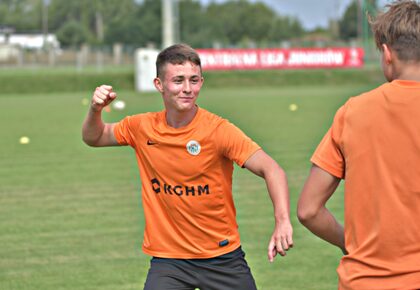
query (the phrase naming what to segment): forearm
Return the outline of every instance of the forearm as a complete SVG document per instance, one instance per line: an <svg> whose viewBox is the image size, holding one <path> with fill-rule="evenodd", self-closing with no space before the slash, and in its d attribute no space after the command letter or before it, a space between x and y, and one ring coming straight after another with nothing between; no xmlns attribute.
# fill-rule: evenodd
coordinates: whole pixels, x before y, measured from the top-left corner
<svg viewBox="0 0 420 290"><path fill-rule="evenodd" d="M302 224L317 236L326 241L338 247L345 253L346 253L345 247L344 230L343 226L340 224L326 207L321 207L314 215L307 217L302 218L302 217L299 218Z"/></svg>
<svg viewBox="0 0 420 290"><path fill-rule="evenodd" d="M268 246L268 258L271 263L278 252L282 256L286 255L286 251L293 246L293 238L292 240L293 230L290 221L290 216L289 195L286 175L279 165L263 151L259 150L245 163L245 167L255 174L261 177L265 180L269 194L273 204L275 220L275 227Z"/></svg>
<svg viewBox="0 0 420 290"><path fill-rule="evenodd" d="M343 227L328 210L325 205L336 189L339 184L341 179L332 175L318 166L313 165L309 176L306 182L299 199L297 211L298 217L301 223L317 236L334 245L342 249L343 253L345 253L344 237L344 231Z"/></svg>
<svg viewBox="0 0 420 290"><path fill-rule="evenodd" d="M289 194L286 174L282 168L270 157L263 151L259 150L245 163L245 167L255 174L261 177L265 180L266 186L273 204L276 224L281 221L286 221L290 224L290 217Z"/></svg>
<svg viewBox="0 0 420 290"><path fill-rule="evenodd" d="M264 177L270 197L272 201L274 209L274 215L276 223L286 221L290 221L290 207L289 194L286 174L283 170L276 165L277 168L273 170L269 170L267 174L266 173Z"/></svg>
<svg viewBox="0 0 420 290"><path fill-rule="evenodd" d="M97 87L93 95L91 104L87 115L84 121L82 128L82 135L83 141L87 144L91 146L97 147L110 146L118 146L119 144L116 139L114 135L114 130L115 124L109 123L103 123L101 114L103 109L113 101L117 97L116 93L112 91L112 87L107 85L101 85L103 86Z"/></svg>
<svg viewBox="0 0 420 290"><path fill-rule="evenodd" d="M271 169L265 172L264 176L269 194L273 204L274 209L275 225L274 230L269 243L268 250L268 259L272 262L277 253L285 257L287 251L293 246L293 229L290 220L290 215L289 194L286 175L282 169L274 161Z"/></svg>
<svg viewBox="0 0 420 290"><path fill-rule="evenodd" d="M82 131L82 135L83 141L87 144L91 146L95 146L102 135L104 131L105 127L105 123L102 121L101 112L102 111L95 111L90 108L86 117L84 121Z"/></svg>

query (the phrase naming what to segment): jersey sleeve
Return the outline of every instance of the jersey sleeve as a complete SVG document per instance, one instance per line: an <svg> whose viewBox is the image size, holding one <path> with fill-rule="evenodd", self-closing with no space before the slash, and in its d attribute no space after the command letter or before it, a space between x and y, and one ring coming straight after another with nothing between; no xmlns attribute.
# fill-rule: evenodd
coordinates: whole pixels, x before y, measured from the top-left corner
<svg viewBox="0 0 420 290"><path fill-rule="evenodd" d="M237 127L231 123L225 120L218 128L217 133L216 142L219 149L222 155L238 164L240 167L244 167L245 162L258 150L262 148L246 135Z"/></svg>
<svg viewBox="0 0 420 290"><path fill-rule="evenodd" d="M344 156L342 151L341 138L344 125L345 106L342 106L337 112L334 118L333 124L329 129L316 149L311 159L311 162L329 173L339 178L344 179L345 177L345 161Z"/></svg>
<svg viewBox="0 0 420 290"><path fill-rule="evenodd" d="M127 116L119 122L118 122L114 128L114 135L117 141L120 145L129 145L133 147L135 142L134 133L139 127L140 121L138 117L136 116Z"/></svg>

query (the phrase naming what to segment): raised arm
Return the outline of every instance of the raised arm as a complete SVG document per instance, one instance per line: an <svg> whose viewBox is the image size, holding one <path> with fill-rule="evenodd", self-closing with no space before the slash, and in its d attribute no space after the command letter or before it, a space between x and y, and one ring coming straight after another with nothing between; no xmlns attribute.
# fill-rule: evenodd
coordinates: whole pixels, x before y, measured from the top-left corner
<svg viewBox="0 0 420 290"><path fill-rule="evenodd" d="M268 191L274 207L275 228L270 240L268 248L268 258L271 263L278 252L282 256L286 256L286 251L293 246L293 241L292 237L293 231L290 218L289 194L286 175L280 166L268 155L263 150L259 150L249 158L243 166L255 174L265 179Z"/></svg>
<svg viewBox="0 0 420 290"><path fill-rule="evenodd" d="M298 208L297 210L298 218L303 225L320 238L340 248L344 254L346 252L344 241L344 232L343 227L326 207L326 203L335 191L341 180L313 164L308 178L301 193L298 203Z"/></svg>
<svg viewBox="0 0 420 290"><path fill-rule="evenodd" d="M118 146L119 144L115 138L113 131L115 124L111 123L104 123L101 116L103 108L110 104L117 96L112 87L107 85L103 85L96 88L92 98L88 113L84 121L82 131L82 136L83 140L87 145L95 147L112 146Z"/></svg>

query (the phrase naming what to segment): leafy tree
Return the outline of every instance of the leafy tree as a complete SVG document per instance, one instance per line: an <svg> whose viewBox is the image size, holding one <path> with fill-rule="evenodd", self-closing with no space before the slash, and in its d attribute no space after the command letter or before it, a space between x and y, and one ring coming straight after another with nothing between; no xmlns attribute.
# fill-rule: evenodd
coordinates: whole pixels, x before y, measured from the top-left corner
<svg viewBox="0 0 420 290"><path fill-rule="evenodd" d="M250 38L245 27L249 26L246 22L247 13L251 4L247 1L243 0L238 1L228 1L224 3L218 4L213 4L208 7L208 13L211 24L217 33L216 37L223 41L223 40L228 41L234 44L238 43L245 38Z"/></svg>
<svg viewBox="0 0 420 290"><path fill-rule="evenodd" d="M60 28L57 32L57 37L60 42L63 46L66 46L77 47L84 43L87 43L89 38L89 31L80 23L74 20L67 22L62 26Z"/></svg>
<svg viewBox="0 0 420 290"><path fill-rule="evenodd" d="M297 19L289 17L283 17L279 16L272 22L269 28L269 39L273 42L278 43L278 42L294 38L298 38L303 35L304 31L303 27Z"/></svg>
<svg viewBox="0 0 420 290"><path fill-rule="evenodd" d="M180 41L185 42L195 47L211 47L215 34L211 24L211 21L206 13L204 9L199 2L191 0L185 0L180 2L179 13L179 19Z"/></svg>
<svg viewBox="0 0 420 290"><path fill-rule="evenodd" d="M367 19L366 21L367 14L373 15L377 9L377 0L362 0L362 5L359 5L359 0L353 0L348 7L345 12L342 18L339 22L339 27L340 37L345 40L361 37L363 35L359 35L365 30L368 32L366 28L367 26Z"/></svg>
<svg viewBox="0 0 420 290"><path fill-rule="evenodd" d="M143 4L140 7L136 14L136 18L138 22L139 34L141 37L138 43L143 46L150 44L154 44L159 47L162 42L162 31L161 16L162 12L161 1L151 0L144 0Z"/></svg>
<svg viewBox="0 0 420 290"><path fill-rule="evenodd" d="M278 18L274 11L269 8L269 7L262 3L249 4L244 11L243 18L243 22L245 31L247 36L254 41L258 42L265 41L269 40L269 36L267 32L274 21L272 20Z"/></svg>
<svg viewBox="0 0 420 290"><path fill-rule="evenodd" d="M89 15L87 15L89 11L82 6L84 1L82 0L74 0L70 1L62 0L51 0L49 7L49 27L53 30L57 30L68 22L73 21L79 22L87 28L89 26L85 19L89 19Z"/></svg>
<svg viewBox="0 0 420 290"><path fill-rule="evenodd" d="M142 38L140 26L138 22L133 20L134 17L128 17L120 19L114 19L109 22L106 29L105 39L105 43L109 44L118 43L122 43L130 45L137 45L141 43L141 38Z"/></svg>
<svg viewBox="0 0 420 290"><path fill-rule="evenodd" d="M257 43L277 42L287 37L294 36L298 36L302 34L303 30L301 25L297 19L286 17L282 17L278 15L266 5L260 2L255 3L251 3L245 0L232 0L221 4L212 3L208 7L207 12L211 27L216 33L215 37L223 43L237 44L245 40Z"/></svg>
<svg viewBox="0 0 420 290"><path fill-rule="evenodd" d="M339 27L340 37L345 40L348 40L353 38L357 38L359 29L358 27L359 9L358 5L357 0L353 0L346 10L344 14L342 19L339 22Z"/></svg>
<svg viewBox="0 0 420 290"><path fill-rule="evenodd" d="M161 32L162 28L161 21L161 1L151 0L145 0L141 3L131 0L126 0L125 6L124 10L119 7L119 10L114 12L114 15L109 17L106 23L105 43L110 44L118 42L143 47L152 44L156 46L160 46L161 40Z"/></svg>
<svg viewBox="0 0 420 290"><path fill-rule="evenodd" d="M52 0L49 8L50 24L51 30L55 30L57 31L68 22L72 22L75 21L80 23L88 33L87 41L92 44L102 43L105 40L110 40L106 35L110 29L113 35L118 35L109 28L116 26L123 26L127 28L127 19L134 18L134 14L139 5L133 0L121 0L117 1L111 0L73 0L69 1L65 0ZM105 35L105 37L102 36L102 31Z"/></svg>
<svg viewBox="0 0 420 290"><path fill-rule="evenodd" d="M118 42L138 46L146 46L150 44L160 47L162 41L161 0L49 0L48 11L48 32L56 32L63 46L72 46L79 45L83 42L91 44L112 44ZM275 43L291 37L295 38L303 34L302 24L296 19L279 15L266 5L260 2L251 2L247 0L230 0L220 3L212 1L207 6L203 6L198 0L183 0L179 2L179 18L180 40L189 43L195 47L211 47L215 41L228 46L236 46L246 43L264 45L268 43ZM0 26L11 26L15 28L17 33L31 31L42 32L42 16L44 0L0 0Z"/></svg>
<svg viewBox="0 0 420 290"><path fill-rule="evenodd" d="M266 5L260 2L255 3L251 3L245 0L231 0L221 4L214 3L209 5L207 10L208 18L213 19L211 23L212 29L218 33L214 37L223 43L236 44L245 41L252 42L258 44L277 43L285 39L298 37L303 34L303 27L297 19L290 17L284 17L279 15Z"/></svg>
<svg viewBox="0 0 420 290"><path fill-rule="evenodd" d="M121 43L132 45L136 45L140 43L141 35L141 31L137 17L136 13L140 8L140 6L130 0L120 1L120 9L114 9L111 11L105 12L105 37L104 41L106 44ZM111 12L112 16L108 14Z"/></svg>
<svg viewBox="0 0 420 290"><path fill-rule="evenodd" d="M25 32L38 31L42 31L41 12L42 5L39 0L0 0L0 26L6 26L15 28L16 31Z"/></svg>

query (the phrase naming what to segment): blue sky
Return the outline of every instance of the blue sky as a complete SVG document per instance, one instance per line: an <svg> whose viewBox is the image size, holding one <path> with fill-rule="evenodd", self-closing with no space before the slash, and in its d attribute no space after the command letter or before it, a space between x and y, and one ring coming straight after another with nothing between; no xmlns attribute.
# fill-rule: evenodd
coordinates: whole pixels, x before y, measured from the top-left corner
<svg viewBox="0 0 420 290"><path fill-rule="evenodd" d="M351 0L248 0L251 2L258 2L256 1L264 2L282 15L289 15L297 17L305 28L312 29L318 26L327 27L329 19L340 18L348 5L353 1ZM198 0L203 4L207 4L211 2L223 2L227 0ZM378 4L382 6L392 1L388 0L378 0Z"/></svg>

